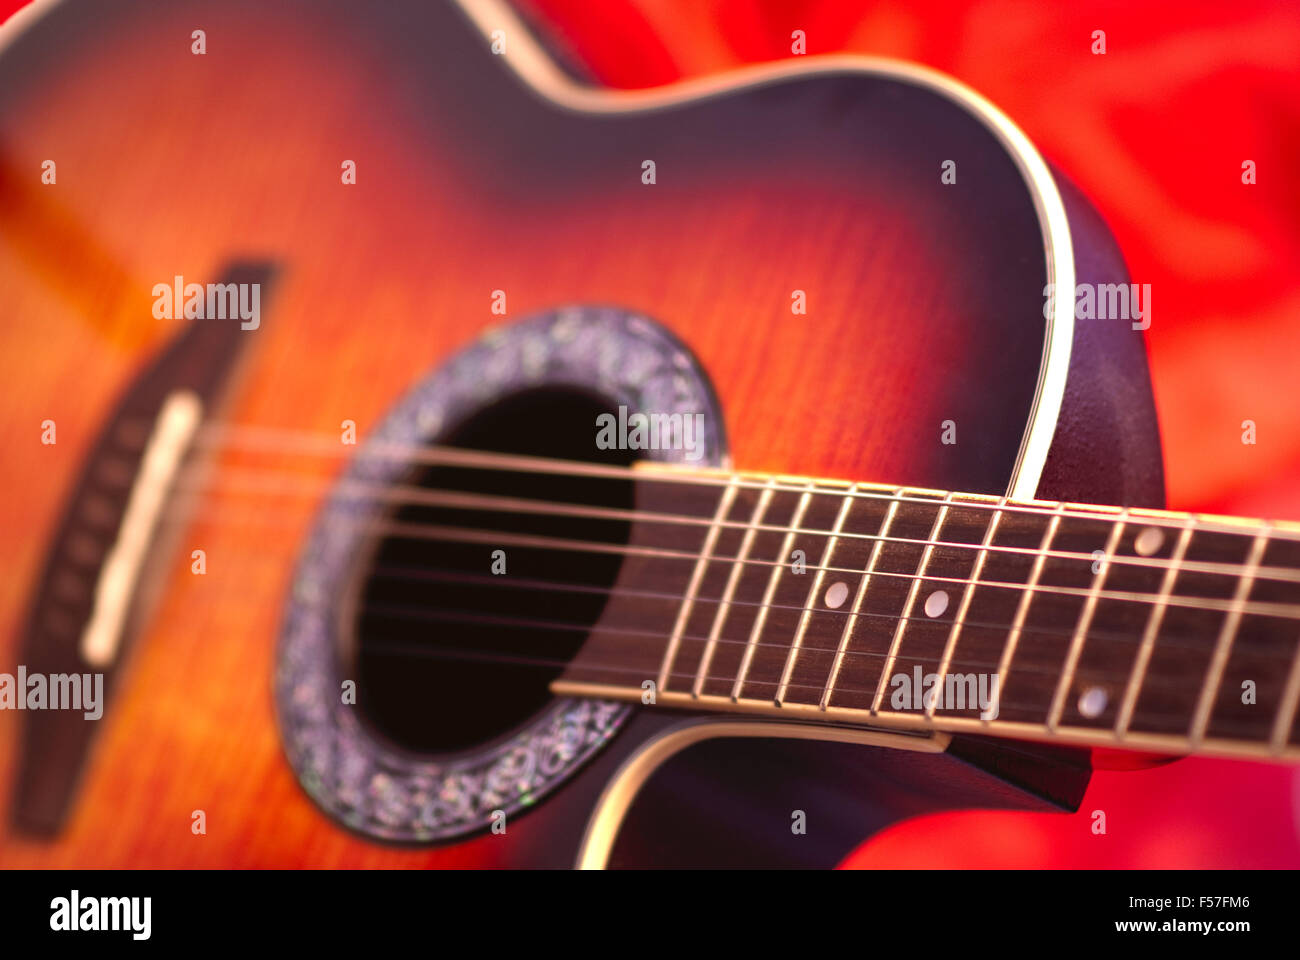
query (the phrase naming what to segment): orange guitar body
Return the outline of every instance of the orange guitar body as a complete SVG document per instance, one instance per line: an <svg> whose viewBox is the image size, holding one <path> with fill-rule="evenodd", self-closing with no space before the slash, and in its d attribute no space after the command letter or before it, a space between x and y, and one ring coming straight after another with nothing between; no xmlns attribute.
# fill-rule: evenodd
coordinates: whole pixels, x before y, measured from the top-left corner
<svg viewBox="0 0 1300 960"><path fill-rule="evenodd" d="M81 465L114 401L187 321L154 318L152 287L180 276L203 283L240 258L273 263L277 282L220 410L222 420L335 436L350 419L365 436L411 386L489 329L567 304L617 304L655 319L688 345L716 389L733 463L742 469L1007 493L1013 485L1060 495L1160 505L1159 452L1136 453L1155 436L1138 334L1105 367L1145 398L1144 421L1065 446L1054 414L1028 442L1047 341L1042 287L1072 254L1045 250L1039 199L991 134L949 99L925 91L931 114L873 138L857 126L856 102L874 119L910 112L896 90L917 84L869 70L771 76L754 95L701 90L649 109L632 103L582 111L533 93L506 60L532 41L506 30L507 57L492 56L487 26L457 9L372 12L350 4L67 3L38 7L7 29L0 61L0 437L4 438L5 494L0 503L0 661L12 672L30 595ZM65 823L53 838L25 836L0 819L0 863L9 867L441 867L515 864L511 844L490 833L410 849L377 843L337 825L306 796L283 755L271 691L283 605L321 500L305 497L262 502L202 501L180 531L146 625L132 639ZM12 787L20 747L20 717L0 713L0 785ZM980 140L957 160L957 186L940 180L950 147ZM1100 229L1082 213L1071 218L1076 248L1097 238ZM325 487L339 462L293 463ZM1094 472L1086 464L1112 442L1118 467ZM216 473L251 462L229 450L211 464ZM191 551L203 550L207 573L191 573ZM956 421L957 445L940 442L947 420ZM56 423L57 443L41 443L45 420ZM45 160L55 161L56 181L41 182ZM206 834L192 832L195 811L205 812ZM1104 396L1102 375L1082 386ZM1122 267L1106 247L1093 258ZM956 192L985 177L983 191Z"/></svg>

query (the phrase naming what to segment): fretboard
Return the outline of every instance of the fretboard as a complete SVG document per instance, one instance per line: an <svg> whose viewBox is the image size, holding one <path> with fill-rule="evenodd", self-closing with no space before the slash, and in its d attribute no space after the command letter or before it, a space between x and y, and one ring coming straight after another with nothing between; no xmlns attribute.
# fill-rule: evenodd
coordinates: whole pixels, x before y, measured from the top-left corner
<svg viewBox="0 0 1300 960"><path fill-rule="evenodd" d="M1284 758L1300 756L1300 526L1157 511L1004 499L927 490L719 473L697 483L647 469L638 485L637 517L622 574L599 624L553 689L560 694L622 698L668 706L774 715L885 728L963 732L1167 752Z"/></svg>

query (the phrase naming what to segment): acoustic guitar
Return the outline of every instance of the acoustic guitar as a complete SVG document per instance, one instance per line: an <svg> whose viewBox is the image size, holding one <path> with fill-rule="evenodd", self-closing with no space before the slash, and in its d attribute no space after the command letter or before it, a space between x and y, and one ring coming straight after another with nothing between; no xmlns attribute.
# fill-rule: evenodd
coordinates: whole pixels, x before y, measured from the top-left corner
<svg viewBox="0 0 1300 960"><path fill-rule="evenodd" d="M914 65L855 56L803 57L662 89L620 93L592 86L500 1L36 1L0 31L0 270L5 458L0 862L9 867L831 865L872 832L917 813L966 808L1075 810L1094 767L1196 754L1294 762L1300 754L1300 526L1168 512L1143 338L1143 303L1103 222L1004 114L956 81Z"/></svg>

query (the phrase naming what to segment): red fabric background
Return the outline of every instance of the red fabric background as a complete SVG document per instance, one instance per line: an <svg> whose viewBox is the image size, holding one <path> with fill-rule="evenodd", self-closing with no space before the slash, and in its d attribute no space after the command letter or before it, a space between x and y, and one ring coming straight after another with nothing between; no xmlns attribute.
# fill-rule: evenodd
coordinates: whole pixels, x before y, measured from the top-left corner
<svg viewBox="0 0 1300 960"><path fill-rule="evenodd" d="M1300 228L1300 9L1292 2L1044 3L1039 0L522 0L524 10L564 40L600 81L613 86L651 86L748 62L789 57L791 30L805 30L809 53L853 51L918 61L958 77L1004 109L1055 164L1091 197L1116 234L1135 282L1152 284L1153 312L1148 341L1166 458L1170 507L1300 520L1300 405L1293 397L1300 343ZM1072 816L970 813L934 816L901 824L863 845L847 862L848 866L1047 867L1300 866L1300 771L1261 764L1187 760L1149 771L1097 773L1079 813ZM1241 444L1241 421L1257 422L1258 444ZM1256 162L1258 184L1241 183L1242 160ZM1091 53L1093 30L1106 31L1107 54ZM1106 813L1107 835L1092 834L1093 810ZM0 0L0 18L23 4Z"/></svg>

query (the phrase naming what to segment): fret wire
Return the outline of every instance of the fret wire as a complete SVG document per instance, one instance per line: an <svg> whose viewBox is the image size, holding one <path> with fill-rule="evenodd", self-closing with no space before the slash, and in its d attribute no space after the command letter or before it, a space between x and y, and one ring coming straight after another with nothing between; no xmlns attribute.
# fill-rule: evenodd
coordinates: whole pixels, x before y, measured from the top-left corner
<svg viewBox="0 0 1300 960"><path fill-rule="evenodd" d="M1297 711L1297 706L1300 702L1300 644L1298 642L1288 677L1270 738L1270 749L1275 752L1281 752L1287 747Z"/></svg>
<svg viewBox="0 0 1300 960"><path fill-rule="evenodd" d="M998 667L999 685L1000 694L1007 689L1007 675L1022 632L1034 592L1046 561L1046 556L1040 552L1035 559L1021 595ZM1061 520L1061 511L1058 507L1058 512L1051 516L1040 545L1041 549L1045 551L1054 538ZM990 720L983 720L986 725Z"/></svg>
<svg viewBox="0 0 1300 960"><path fill-rule="evenodd" d="M1233 597L1232 608L1228 611L1216 642L1207 674L1207 679L1201 690L1189 736L1193 744L1200 742L1204 736L1236 633L1258 569L1268 542L1267 524L1257 535L1252 545Z"/></svg>
<svg viewBox="0 0 1300 960"><path fill-rule="evenodd" d="M702 551L696 562L667 646L656 689L665 690L671 667L681 641L681 637L694 604L694 599L710 559L721 529L715 522L706 535ZM715 521L726 517L738 492L738 486L729 485L724 489L715 514Z"/></svg>
<svg viewBox="0 0 1300 960"><path fill-rule="evenodd" d="M873 544L866 567L863 573L836 652L831 672L826 685L823 689L819 704L820 710L826 710L830 699L833 694L846 653L851 634L859 615L859 611L889 530L898 511L899 501L895 499L889 505L879 530L880 536Z"/></svg>
<svg viewBox="0 0 1300 960"><path fill-rule="evenodd" d="M692 688L692 695L697 697L701 694L725 619L730 612L735 589L745 568L743 561L747 557L758 532L755 523L751 523L744 535L736 559L729 573L722 597L719 602L700 663L699 671ZM767 488L762 491L750 519L756 522L764 516L775 492L773 477Z"/></svg>
<svg viewBox="0 0 1300 960"><path fill-rule="evenodd" d="M883 701L890 674L896 662L903 635L909 622L922 583L925 578L924 572L933 553L934 544L925 547L920 559L917 577L912 580L902 614L892 638L888 655L878 682L871 709L873 713L878 712ZM943 498L943 504L939 509L928 539L934 540L946 517L954 494L950 493Z"/></svg>
<svg viewBox="0 0 1300 960"><path fill-rule="evenodd" d="M1086 634L1099 601L1102 588L1111 568L1111 563L1126 524L1127 508L1121 512L1113 526L1105 546L1101 569L1095 573L1068 648L1063 671L1054 694L1046 724L1049 730L1055 728L1063 711L1066 696L1086 640Z"/></svg>
<svg viewBox="0 0 1300 960"><path fill-rule="evenodd" d="M801 494L793 516L791 528L783 539L779 554L780 558L772 568L766 588L747 643L739 670L732 689L731 698L733 702L738 701L751 664L757 649L756 645L761 634L781 574L785 567L795 536L795 529L799 526L812 498L812 486L811 481L806 491Z"/></svg>
<svg viewBox="0 0 1300 960"><path fill-rule="evenodd" d="M849 491L845 496L838 512L830 535L819 558L819 566L808 593L804 606L782 673L775 699L779 703L783 702L788 689L801 644L812 615L812 604L816 603L826 572L821 566L828 563L832 556L852 501L853 486Z"/></svg>
<svg viewBox="0 0 1300 960"><path fill-rule="evenodd" d="M970 576L971 584L964 589L961 602L954 616L954 622L945 646L937 673L943 683L951 666L953 657L966 614L973 599L976 586L988 555L988 549L994 539L998 525L1004 514L997 510L993 515L982 541ZM925 711L928 717L933 717L938 704L937 697Z"/></svg>
<svg viewBox="0 0 1300 960"><path fill-rule="evenodd" d="M1179 572L1179 567L1190 543L1194 527L1189 523L1182 530L1171 554L1170 563L1162 579L1160 590L1149 614L1137 651L1115 726L1115 735L1121 738L1126 735L1155 645L1156 639L1171 593Z"/></svg>

